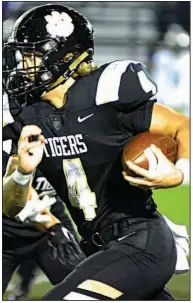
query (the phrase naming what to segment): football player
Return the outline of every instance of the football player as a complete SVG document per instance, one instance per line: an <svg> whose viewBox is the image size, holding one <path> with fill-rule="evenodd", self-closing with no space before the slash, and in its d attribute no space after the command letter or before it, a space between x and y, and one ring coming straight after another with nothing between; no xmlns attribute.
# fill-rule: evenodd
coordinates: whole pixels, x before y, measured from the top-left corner
<svg viewBox="0 0 193 303"><path fill-rule="evenodd" d="M189 150L189 123L188 118L156 103L156 85L151 78L144 64L134 61L115 61L97 68L93 61L94 43L92 24L83 16L72 8L54 4L50 4L32 8L22 15L16 22L9 40L4 46L5 65L4 74L5 83L4 88L10 100L14 100L21 112L14 114L14 120L6 128L7 134L11 133L15 142L11 154L18 154L18 168L11 174L6 174L4 181L3 211L9 218L17 215L18 211L24 207L32 176L37 166L66 204L82 238L81 246L88 257L85 261L80 263L70 275L47 295L46 300L144 300L156 297L173 275L176 263L176 248L172 234L164 219L156 210L156 205L152 197L152 189L174 187L182 184L185 172L183 167L188 164ZM157 163L155 170L145 170L127 162L128 167L142 177L133 178L122 173L121 156L124 145L135 135L148 130L154 133L163 132L173 137L178 143L178 161L175 165L169 161L157 147L151 146L148 151ZM12 198L17 191L17 200Z"/></svg>
<svg viewBox="0 0 193 303"><path fill-rule="evenodd" d="M71 246L69 239L65 239L65 235L62 231L62 226L66 227L70 233L77 237L71 221L64 211L64 204L51 186L38 170L33 179L33 187L39 196L39 200L45 197L55 198L55 203L52 205L50 210L44 210L45 215L49 216L50 221L45 221L41 220L36 223L32 221L33 224L25 224L26 219L21 221L8 217L4 213L2 218L3 228L3 256L2 260L3 266L3 294L16 268L21 265L19 272L20 274L20 280L13 292L9 297L10 300L24 299L29 291L30 286L30 282L33 277L35 268L38 266L42 269L52 284L54 285L62 281L72 270L75 265L81 260L83 260L83 255L79 249L71 249L69 257L65 245ZM9 155L3 150L3 175L5 172ZM72 253L77 257L76 262L72 259L71 255ZM28 214L26 209L26 218L29 218L31 214ZM72 239L72 243L78 240ZM24 266L27 270L23 270ZM74 264L72 265L72 260Z"/></svg>

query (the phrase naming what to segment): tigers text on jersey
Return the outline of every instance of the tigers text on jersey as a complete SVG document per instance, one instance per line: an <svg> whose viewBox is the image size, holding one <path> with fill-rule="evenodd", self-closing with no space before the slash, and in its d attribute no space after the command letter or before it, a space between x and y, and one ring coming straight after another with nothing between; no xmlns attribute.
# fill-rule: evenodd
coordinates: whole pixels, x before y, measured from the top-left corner
<svg viewBox="0 0 193 303"><path fill-rule="evenodd" d="M68 156L74 155L78 155L82 153L87 153L88 149L85 143L80 141L84 138L83 137L82 134L78 134L74 135L49 138L45 139L44 150L46 157ZM50 152L49 154L48 150L49 148Z"/></svg>
<svg viewBox="0 0 193 303"><path fill-rule="evenodd" d="M155 94L157 90L156 86L149 76L145 66L141 63L130 61L117 61L104 65L87 76L80 77L70 89L67 94L67 102L63 108L57 109L48 102L40 101L24 108L20 114L14 117L15 121L5 128L6 137L12 136L13 141L17 142L22 126L35 124L40 127L45 138L44 155L42 161L38 167L66 204L82 236L86 237L107 225L124 217L135 216L145 216L154 211L156 207L151 197L151 191L144 191L138 188L130 186L122 177L121 155L124 146L134 135L148 130L150 126L153 106L155 100L150 100Z"/></svg>

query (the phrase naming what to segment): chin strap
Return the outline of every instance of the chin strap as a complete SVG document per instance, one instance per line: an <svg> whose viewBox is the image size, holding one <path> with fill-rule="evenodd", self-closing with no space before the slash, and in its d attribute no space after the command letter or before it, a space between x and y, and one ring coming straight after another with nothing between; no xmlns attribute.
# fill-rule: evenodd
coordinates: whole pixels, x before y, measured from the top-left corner
<svg viewBox="0 0 193 303"><path fill-rule="evenodd" d="M61 75L55 82L50 84L48 92L49 91L64 83L65 81L66 87L66 91L74 84L75 80L71 77L69 77L66 81L66 79L65 75ZM74 62L70 64L69 68L70 74L71 75L75 72L79 64L83 62L90 54L89 53L85 51L85 52L80 55L80 56L76 58Z"/></svg>
<svg viewBox="0 0 193 303"><path fill-rule="evenodd" d="M84 59L88 57L90 54L87 52L82 53L69 67L69 69L72 73L72 71L74 72L79 64L83 61L84 61Z"/></svg>

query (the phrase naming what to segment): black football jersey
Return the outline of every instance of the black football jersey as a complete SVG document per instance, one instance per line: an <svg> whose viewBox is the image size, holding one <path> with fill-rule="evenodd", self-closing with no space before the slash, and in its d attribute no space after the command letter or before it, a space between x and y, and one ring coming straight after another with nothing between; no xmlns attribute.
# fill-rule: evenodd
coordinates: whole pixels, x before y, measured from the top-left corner
<svg viewBox="0 0 193 303"><path fill-rule="evenodd" d="M153 106L156 100L151 98L157 93L156 85L151 79L145 67L142 63L130 61L116 61L104 65L87 76L80 77L68 91L66 104L63 108L57 109L48 102L40 101L24 108L20 114L14 116L15 121L8 125L5 132L9 135L11 131L13 139L17 142L22 126L35 124L41 128L45 139L43 159L38 167L66 204L82 236L86 237L108 225L125 217L144 217L155 211L155 205L151 197L151 191L145 191L129 185L123 178L122 173L121 156L124 145L134 136L141 132L148 131L150 126Z"/></svg>

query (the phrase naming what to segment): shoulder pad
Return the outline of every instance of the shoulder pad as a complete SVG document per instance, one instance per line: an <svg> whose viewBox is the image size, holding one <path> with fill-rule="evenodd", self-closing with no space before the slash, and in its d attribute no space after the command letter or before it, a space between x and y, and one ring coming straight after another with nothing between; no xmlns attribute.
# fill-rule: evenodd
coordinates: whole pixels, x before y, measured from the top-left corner
<svg viewBox="0 0 193 303"><path fill-rule="evenodd" d="M124 94L124 99L129 97L131 101L137 100L143 98L148 99L157 93L157 87L151 78L144 64L140 62L128 60L123 61L116 61L109 64L103 71L100 76L98 83L96 94L96 104L99 105L111 102L122 101L120 100Z"/></svg>

